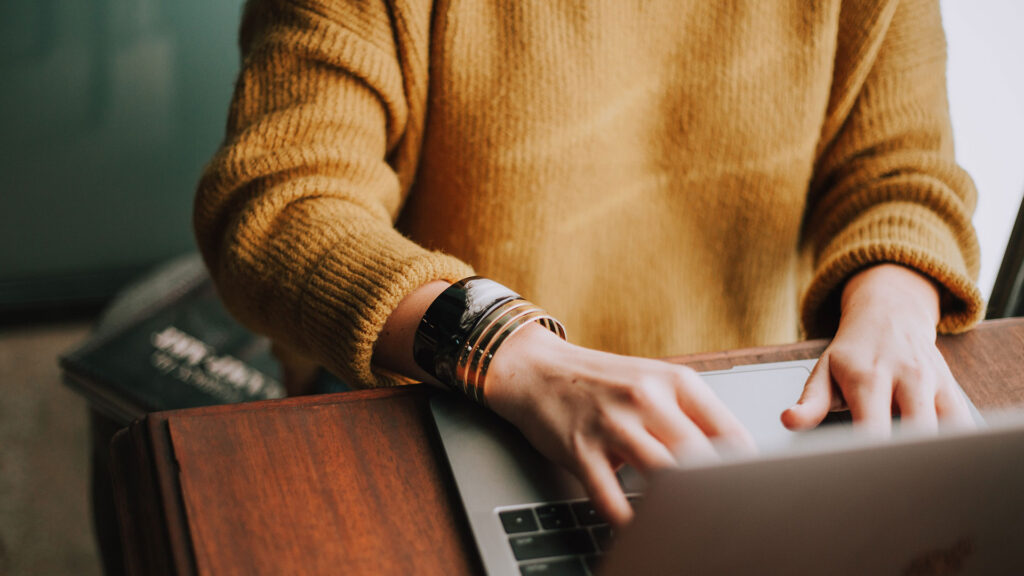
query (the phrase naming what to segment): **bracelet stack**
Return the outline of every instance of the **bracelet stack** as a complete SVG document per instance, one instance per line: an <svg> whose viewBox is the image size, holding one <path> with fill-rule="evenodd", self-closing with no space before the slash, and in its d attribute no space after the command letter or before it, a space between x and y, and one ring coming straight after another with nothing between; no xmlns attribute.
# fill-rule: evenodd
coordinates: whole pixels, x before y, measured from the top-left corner
<svg viewBox="0 0 1024 576"><path fill-rule="evenodd" d="M460 392L480 403L485 404L486 374L496 352L502 343L523 327L536 321L565 340L565 331L562 324L543 310L496 282L480 277L472 277L461 280L449 287L431 304L420 323L414 341L414 359L419 366L450 388Z"/></svg>

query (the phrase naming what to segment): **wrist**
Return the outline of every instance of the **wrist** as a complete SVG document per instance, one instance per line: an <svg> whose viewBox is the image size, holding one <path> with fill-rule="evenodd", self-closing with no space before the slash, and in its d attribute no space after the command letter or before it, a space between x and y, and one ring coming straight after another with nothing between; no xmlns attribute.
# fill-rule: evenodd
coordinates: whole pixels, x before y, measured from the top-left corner
<svg viewBox="0 0 1024 576"><path fill-rule="evenodd" d="M934 330L940 320L940 292L936 284L929 278L911 269L898 264L884 263L869 267L850 278L843 290L841 300L841 318L853 312L867 309L901 316L909 314L918 316Z"/></svg>
<svg viewBox="0 0 1024 576"><path fill-rule="evenodd" d="M533 323L507 339L496 352L488 375L487 390L487 404L506 419L512 420L511 415L519 407L529 404L537 391L537 385L543 386L554 374L564 373L569 363L564 360L568 351L576 347L537 323Z"/></svg>
<svg viewBox="0 0 1024 576"><path fill-rule="evenodd" d="M415 335L422 316L430 305L450 284L443 281L433 281L421 286L406 296L387 319L374 348L373 359L374 365L398 374L423 382L439 385L435 378L417 365L411 353L413 349Z"/></svg>
<svg viewBox="0 0 1024 576"><path fill-rule="evenodd" d="M565 339L565 332L562 324L541 309L507 288L489 279L474 276L455 283L444 290L427 309L421 320L414 339L413 358L422 369L451 390L459 392L483 404L487 403L486 383L494 357L510 338L527 328L539 325Z"/></svg>

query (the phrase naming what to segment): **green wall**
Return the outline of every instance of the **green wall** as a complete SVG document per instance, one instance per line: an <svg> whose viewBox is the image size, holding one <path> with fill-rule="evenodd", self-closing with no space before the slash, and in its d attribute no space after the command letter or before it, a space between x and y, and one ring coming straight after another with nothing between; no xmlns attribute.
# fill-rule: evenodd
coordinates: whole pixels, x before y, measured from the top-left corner
<svg viewBox="0 0 1024 576"><path fill-rule="evenodd" d="M199 173L222 137L227 107L238 64L236 38L242 0L4 0L0 5L0 309L107 296L125 279L168 257L194 250L190 226L191 202Z"/></svg>

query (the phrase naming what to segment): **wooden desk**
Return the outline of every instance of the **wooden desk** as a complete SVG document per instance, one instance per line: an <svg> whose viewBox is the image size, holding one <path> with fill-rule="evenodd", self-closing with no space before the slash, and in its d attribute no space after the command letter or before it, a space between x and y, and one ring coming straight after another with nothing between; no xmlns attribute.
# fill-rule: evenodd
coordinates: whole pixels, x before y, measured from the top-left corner
<svg viewBox="0 0 1024 576"><path fill-rule="evenodd" d="M474 574L483 571L430 418L425 387L397 388L157 413L121 432L113 443L115 482L129 569L138 574ZM941 338L939 346L961 384L980 409L1024 404L1024 319L989 321L967 335ZM734 365L815 357L825 348L825 340L781 346L675 358L699 370L723 369Z"/></svg>

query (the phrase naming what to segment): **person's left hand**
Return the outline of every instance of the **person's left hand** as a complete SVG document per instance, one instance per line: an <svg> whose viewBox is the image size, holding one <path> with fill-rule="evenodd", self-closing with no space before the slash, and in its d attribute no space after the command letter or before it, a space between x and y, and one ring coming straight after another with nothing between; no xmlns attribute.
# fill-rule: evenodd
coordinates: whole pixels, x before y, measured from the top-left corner
<svg viewBox="0 0 1024 576"><path fill-rule="evenodd" d="M862 271L849 280L843 291L840 322L836 335L817 363L806 384L800 400L781 415L785 427L796 430L810 428L819 424L830 410L849 409L855 423L882 434L890 433L892 415L897 414L911 425L936 430L939 418L954 425L973 426L971 414L955 380L936 345L936 327L939 317L939 293L929 279L907 268L894 264L880 264Z"/></svg>

